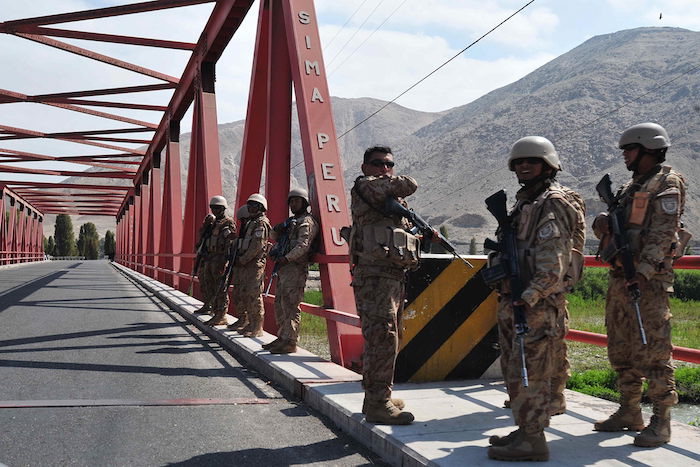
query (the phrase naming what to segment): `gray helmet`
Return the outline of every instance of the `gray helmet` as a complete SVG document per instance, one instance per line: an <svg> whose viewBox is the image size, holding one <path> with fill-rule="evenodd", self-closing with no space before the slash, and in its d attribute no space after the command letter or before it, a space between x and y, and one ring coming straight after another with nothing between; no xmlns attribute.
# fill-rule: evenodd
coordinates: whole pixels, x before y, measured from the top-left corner
<svg viewBox="0 0 700 467"><path fill-rule="evenodd" d="M646 122L627 128L622 134L619 140L618 146L621 150L625 146L631 144L639 144L645 148L651 150L668 148L671 144L668 134L664 128L656 123Z"/></svg>
<svg viewBox="0 0 700 467"><path fill-rule="evenodd" d="M246 219L250 217L250 214L248 210L248 206L244 203L238 210L236 214L236 217L240 220Z"/></svg>
<svg viewBox="0 0 700 467"><path fill-rule="evenodd" d="M250 195L247 201L252 201L260 203L265 211L267 210L267 201L265 197L259 193L255 193L251 195Z"/></svg>
<svg viewBox="0 0 700 467"><path fill-rule="evenodd" d="M288 195L288 200L293 197L299 197L303 199L306 203L308 206L309 202L308 195L308 191L302 188L293 188L295 189L291 189Z"/></svg>
<svg viewBox="0 0 700 467"><path fill-rule="evenodd" d="M517 159L535 157L543 160L550 167L557 170L562 170L560 159L552 142L541 136L527 136L516 141L511 148L508 161L508 166L511 171L514 171L513 161Z"/></svg>
<svg viewBox="0 0 700 467"><path fill-rule="evenodd" d="M222 195L218 195L213 197L212 197L209 203L209 206L221 206L225 208L225 209L228 208L227 202L225 198L226 197L220 196Z"/></svg>

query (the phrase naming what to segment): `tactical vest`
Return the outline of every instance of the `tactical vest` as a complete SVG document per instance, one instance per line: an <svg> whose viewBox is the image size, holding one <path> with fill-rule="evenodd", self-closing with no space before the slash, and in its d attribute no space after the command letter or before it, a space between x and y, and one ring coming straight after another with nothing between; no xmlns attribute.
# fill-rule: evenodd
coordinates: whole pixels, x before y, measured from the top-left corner
<svg viewBox="0 0 700 467"><path fill-rule="evenodd" d="M220 219L216 219L212 228L211 235L206 240L205 248L209 255L224 255L228 253L228 249L232 239L235 234L235 225L230 217L224 217Z"/></svg>

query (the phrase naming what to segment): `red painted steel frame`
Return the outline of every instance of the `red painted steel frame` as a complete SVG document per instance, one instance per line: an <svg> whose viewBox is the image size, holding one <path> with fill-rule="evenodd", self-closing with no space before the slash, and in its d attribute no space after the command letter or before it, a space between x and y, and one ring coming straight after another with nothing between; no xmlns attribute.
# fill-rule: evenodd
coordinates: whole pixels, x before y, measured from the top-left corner
<svg viewBox="0 0 700 467"><path fill-rule="evenodd" d="M31 203L13 190L4 185L0 184L0 265L44 260L43 235L43 214Z"/></svg>

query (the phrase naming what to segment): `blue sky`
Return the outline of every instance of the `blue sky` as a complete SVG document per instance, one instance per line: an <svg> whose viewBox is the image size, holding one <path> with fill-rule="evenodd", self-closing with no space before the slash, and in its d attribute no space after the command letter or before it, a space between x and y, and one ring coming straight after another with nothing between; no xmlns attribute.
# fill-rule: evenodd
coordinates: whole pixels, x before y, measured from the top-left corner
<svg viewBox="0 0 700 467"><path fill-rule="evenodd" d="M315 0L331 95L348 98L368 96L389 101L525 4L525 0ZM594 36L644 26L680 27L700 31L700 0L536 0L523 11L423 83L397 101L401 105L422 111L439 111L465 104L492 90L515 81L543 64ZM0 35L0 62L6 72L0 73L0 88L30 94L149 83L149 78L6 35ZM58 26L95 31L195 42L211 10L211 3L179 9L143 15L104 19ZM219 62L217 72L218 115L220 124L245 118L257 9L257 1ZM35 104L0 104L0 124L49 131L121 127L125 125ZM60 39L176 76L180 75L188 57L184 52ZM27 2L1 0L0 21L122 4L126 1L52 0L34 0ZM28 140L4 143L0 146L52 155L95 154L95 149L68 143ZM167 104L169 93L133 95L131 101ZM139 119L158 122L160 115L143 111L113 111ZM189 131L187 117L182 126L183 133ZM13 179L13 175L0 173L0 179ZM48 180L54 177L31 177L37 180Z"/></svg>

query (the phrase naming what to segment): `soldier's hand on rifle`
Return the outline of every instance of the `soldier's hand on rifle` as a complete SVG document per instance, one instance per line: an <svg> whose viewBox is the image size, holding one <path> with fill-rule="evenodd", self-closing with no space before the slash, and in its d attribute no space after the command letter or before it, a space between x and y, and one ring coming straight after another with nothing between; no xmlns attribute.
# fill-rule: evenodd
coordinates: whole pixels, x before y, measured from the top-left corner
<svg viewBox="0 0 700 467"><path fill-rule="evenodd" d="M610 222L610 218L607 212L599 213L594 220L592 228L597 237L599 238L605 235L609 235L611 233Z"/></svg>
<svg viewBox="0 0 700 467"><path fill-rule="evenodd" d="M646 277L642 274L641 273L637 273L633 279L629 281L626 281L625 285L628 287L637 284L640 290L644 290L648 281Z"/></svg>
<svg viewBox="0 0 700 467"><path fill-rule="evenodd" d="M204 220L204 222L207 226L208 225L212 224L215 220L215 216L212 214L207 214L207 215Z"/></svg>

